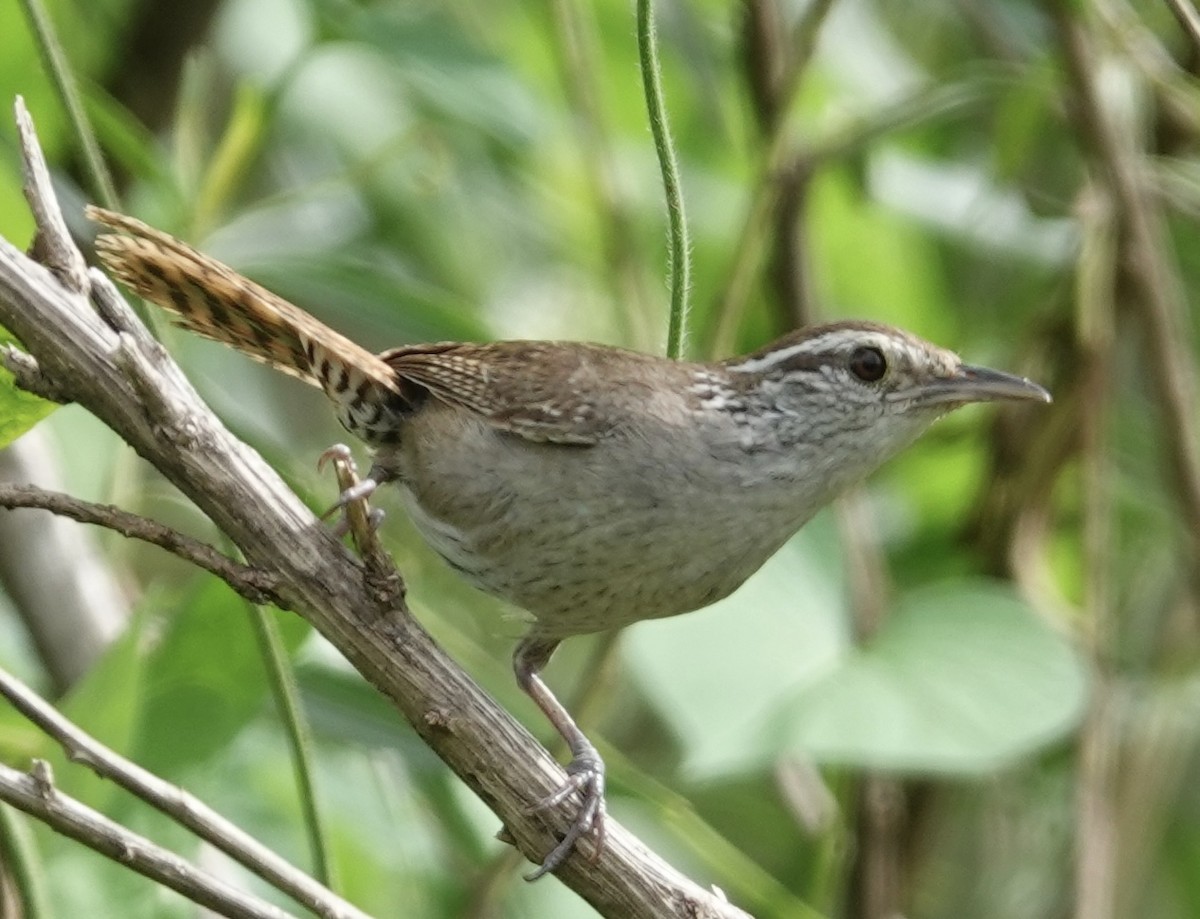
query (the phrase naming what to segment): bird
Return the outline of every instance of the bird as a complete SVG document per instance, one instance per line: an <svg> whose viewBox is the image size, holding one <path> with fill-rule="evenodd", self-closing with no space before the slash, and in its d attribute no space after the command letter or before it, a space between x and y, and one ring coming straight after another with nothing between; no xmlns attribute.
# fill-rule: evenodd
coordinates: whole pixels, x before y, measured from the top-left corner
<svg viewBox="0 0 1200 919"><path fill-rule="evenodd" d="M95 240L98 256L111 273L135 292L168 310L178 324L324 390L341 425L373 449L373 466L350 498L361 498L388 482L398 486L407 513L429 546L468 583L527 612L532 621L512 655L515 677L568 744L567 781L536 807L556 807L572 799L570 827L529 879L557 870L588 834L603 848L606 770L601 756L540 676L557 646L567 638L695 611L731 594L821 508L916 440L937 418L965 404L998 401L1050 402L1047 390L1024 377L964 363L956 354L898 328L867 321L839 321L797 329L747 355L709 362L677 360L604 345L565 341L447 342L412 344L373 353L210 256L130 216L89 206L88 217L109 230Z"/></svg>

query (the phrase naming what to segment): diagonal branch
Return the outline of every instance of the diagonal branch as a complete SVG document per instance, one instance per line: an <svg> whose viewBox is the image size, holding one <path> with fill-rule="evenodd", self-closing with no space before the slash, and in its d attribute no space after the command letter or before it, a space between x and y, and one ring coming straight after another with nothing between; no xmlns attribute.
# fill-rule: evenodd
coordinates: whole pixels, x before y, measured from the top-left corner
<svg viewBox="0 0 1200 919"><path fill-rule="evenodd" d="M137 872L222 915L239 919L291 919L291 914L233 887L227 882L195 867L173 853L158 846L146 838L127 829L57 789L46 762L35 760L30 773L24 773L5 765L0 765L0 799L42 821L57 832L74 839Z"/></svg>
<svg viewBox="0 0 1200 919"><path fill-rule="evenodd" d="M70 760L88 766L99 776L109 779L187 828L275 887L326 919L367 919L366 915L319 884L190 794L150 773L116 753L72 723L47 702L10 674L0 669L0 694L31 722L60 744Z"/></svg>
<svg viewBox="0 0 1200 919"><path fill-rule="evenodd" d="M277 591L279 581L277 576L265 570L240 564L206 544L155 521L123 510L114 506L93 503L31 485L11 485L0 483L0 508L37 508L84 523L97 525L157 546L217 576L251 603L284 605Z"/></svg>
<svg viewBox="0 0 1200 919"><path fill-rule="evenodd" d="M62 287L52 273L0 239L0 322L17 336L63 397L80 404L109 426L205 512L255 566L277 576L279 600L302 615L399 709L422 738L503 821L508 837L526 856L539 861L568 827L567 815L530 808L564 782L563 770L536 741L465 674L413 619L404 602L399 576L379 577L351 556L259 456L229 433L202 401L177 367L98 272L88 272L95 308L84 293ZM631 917L745 917L745 913L681 875L610 818L606 846L594 863L575 854L556 874L604 915ZM24 124L21 136L27 159L35 158L36 140Z"/></svg>

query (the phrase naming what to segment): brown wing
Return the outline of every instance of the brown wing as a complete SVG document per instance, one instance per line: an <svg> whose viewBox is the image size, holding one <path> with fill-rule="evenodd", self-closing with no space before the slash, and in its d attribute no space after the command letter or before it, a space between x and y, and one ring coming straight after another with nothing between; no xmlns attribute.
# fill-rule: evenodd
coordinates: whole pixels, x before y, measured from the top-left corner
<svg viewBox="0 0 1200 919"><path fill-rule="evenodd" d="M380 355L402 378L416 382L442 401L470 409L495 426L535 442L586 445L597 443L618 421L614 405L596 399L604 390L601 365L623 359L639 360L642 356L601 346L553 342L511 341L488 344L439 343L396 348Z"/></svg>

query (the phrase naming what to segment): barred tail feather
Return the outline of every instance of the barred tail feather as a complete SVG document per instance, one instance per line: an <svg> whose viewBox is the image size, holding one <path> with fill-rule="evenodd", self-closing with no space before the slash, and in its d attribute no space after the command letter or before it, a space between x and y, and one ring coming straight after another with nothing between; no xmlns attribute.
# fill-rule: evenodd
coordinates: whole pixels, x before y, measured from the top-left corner
<svg viewBox="0 0 1200 919"><path fill-rule="evenodd" d="M128 216L95 207L87 207L88 218L120 232L101 235L96 241L97 254L111 273L131 289L172 313L180 325L198 334L230 346L272 366L324 389L335 402L342 402L349 388L361 394L378 387L382 395L399 393L395 371L380 358L316 320L312 316L222 264L173 237Z"/></svg>

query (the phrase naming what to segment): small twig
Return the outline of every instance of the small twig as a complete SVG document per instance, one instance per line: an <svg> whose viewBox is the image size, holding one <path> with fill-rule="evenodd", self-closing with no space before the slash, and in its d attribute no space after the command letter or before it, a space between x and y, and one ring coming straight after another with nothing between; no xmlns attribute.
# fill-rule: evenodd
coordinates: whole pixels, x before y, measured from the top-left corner
<svg viewBox="0 0 1200 919"><path fill-rule="evenodd" d="M378 597L392 609L403 604L405 586L391 558L383 547L377 532L380 511L373 512L367 500L363 498L347 502L343 510L354 545L367 571L371 585ZM346 495L358 487L361 480L350 450L339 444L327 450L318 466L328 460L333 467L341 495Z"/></svg>
<svg viewBox="0 0 1200 919"><path fill-rule="evenodd" d="M37 140L31 116L25 107L22 98L18 96L15 114L22 152L23 174L23 187L38 230L34 246L40 261L52 270L64 285L74 292L84 292L88 289L87 268L85 260L71 238L61 211L56 205L47 164ZM30 3L31 17L35 15L36 4Z"/></svg>
<svg viewBox="0 0 1200 919"><path fill-rule="evenodd" d="M901 914L905 830L911 819L908 789L900 778L877 770L868 770L853 783L854 806L847 805L856 815L855 844L849 867L856 908L851 911L866 916L892 916ZM879 531L863 491L861 487L850 490L835 503L841 547L844 555L851 614L857 640L861 645L869 642L885 624L893 591L883 547L875 535Z"/></svg>
<svg viewBox="0 0 1200 919"><path fill-rule="evenodd" d="M157 882L174 890L192 901L233 919L294 919L292 915L258 898L240 891L218 878L194 867L178 856L118 824L55 788L46 763L36 761L30 774L0 764L0 799L44 822L56 831Z"/></svg>
<svg viewBox="0 0 1200 919"><path fill-rule="evenodd" d="M1115 307L1108 265L1114 259L1109 246L1086 245L1080 260L1080 339L1089 360L1079 370L1085 382L1085 397L1081 422L1083 492L1083 560L1086 576L1079 630L1081 650L1088 655L1093 677L1088 714L1081 728L1076 760L1075 915L1081 919L1103 919L1117 915L1115 901L1118 882L1117 842L1120 832L1115 806L1119 740L1116 731L1117 713L1113 674L1108 664L1116 650L1116 630L1112 576L1116 562L1114 551L1114 466L1111 455L1112 387L1117 374L1113 352ZM1106 257L1100 266L1094 265L1098 253ZM1101 228L1101 240L1107 244L1109 235Z"/></svg>
<svg viewBox="0 0 1200 919"><path fill-rule="evenodd" d="M52 402L61 403L68 401L55 386L54 382L43 374L36 360L29 354L10 344L0 342L0 364L11 373L18 388Z"/></svg>
<svg viewBox="0 0 1200 919"><path fill-rule="evenodd" d="M108 779L171 818L226 854L253 873L319 915L328 919L367 919L366 915L325 888L191 795L131 762L86 733L13 676L0 669L0 694L27 719L60 744L71 761L86 765L98 775Z"/></svg>
<svg viewBox="0 0 1200 919"><path fill-rule="evenodd" d="M1145 79L1146 99L1151 97L1161 123L1178 123L1174 131L1183 136L1194 136L1200 132L1199 97L1192 74L1176 60L1157 34L1127 0L1093 0L1088 5L1088 11L1095 16L1097 37L1120 59L1131 80Z"/></svg>
<svg viewBox="0 0 1200 919"><path fill-rule="evenodd" d="M255 604L272 603L280 606L277 577L265 570L240 564L220 553L208 545L157 522L110 505L95 504L64 494L45 490L36 486L0 484L0 507L42 509L80 522L105 527L128 537L155 545L219 577L244 598Z"/></svg>
<svg viewBox="0 0 1200 919"><path fill-rule="evenodd" d="M103 320L115 331L130 334L144 344L156 341L136 313L122 296L110 278L97 268L88 268L88 276L92 303Z"/></svg>
<svg viewBox="0 0 1200 919"><path fill-rule="evenodd" d="M790 102L797 90L798 86L814 55L820 31L833 6L834 0L815 0L807 5L792 33L793 52L782 77L781 103Z"/></svg>

